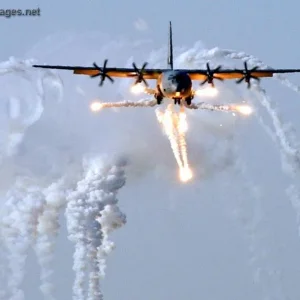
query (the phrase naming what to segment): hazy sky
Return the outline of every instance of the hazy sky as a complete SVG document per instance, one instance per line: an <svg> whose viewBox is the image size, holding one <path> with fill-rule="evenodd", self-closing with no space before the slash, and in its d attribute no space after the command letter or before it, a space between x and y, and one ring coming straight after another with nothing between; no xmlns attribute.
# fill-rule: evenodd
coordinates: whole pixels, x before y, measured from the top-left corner
<svg viewBox="0 0 300 300"><path fill-rule="evenodd" d="M129 138L128 143L150 143L154 164L163 164L165 159L172 167L162 174L145 173L142 179L131 178L119 197L120 205L128 220L128 224L113 235L117 248L108 259L107 277L103 282L104 299L117 300L184 299L195 300L203 297L214 300L229 299L260 299L262 294L283 297L280 293L288 295L290 300L299 299L300 293L297 280L300 274L299 253L300 249L295 211L284 192L290 181L281 173L280 154L267 134L263 133L255 120L242 120L239 124L240 135L238 141L249 172L247 176L260 187L261 199L257 200L251 193L252 189L239 187L248 184L244 179L231 173L212 172L192 184L184 186L178 184L172 173L176 168L171 152L155 121L154 113L148 112L141 116L131 112L117 115L107 114L100 120L89 120L87 125L76 116L85 103L74 91L74 86L80 85L88 96L104 95L116 97L107 87L102 94L95 83L88 79L75 79L70 72L62 75L65 85L65 103L61 112L56 105L49 104L49 115L29 133L27 147L49 146L49 153L58 145L71 147L72 154L83 151L92 140L99 140L97 149L111 150L121 145L113 140L118 138L118 129L122 127L123 136L129 132L140 139ZM273 67L284 68L300 68L300 57L298 35L300 6L297 0L277 1L181 1L117 1L93 0L37 1L3 0L0 9L31 9L40 8L41 17L0 17L0 32L2 39L0 50L0 58L2 62L13 56L20 58L36 58L41 62L75 64L96 61L100 64L108 56L110 65L123 64L134 54L140 61L148 58L151 51L166 45L169 19L173 22L174 46L193 46L199 39L208 48L217 47L234 49L252 54ZM73 280L72 261L73 248L67 239L64 225L58 240L55 267L55 279L58 299L71 299L71 289ZM191 154L198 163L208 165L222 161L223 149L213 125L203 122L210 130L195 128L198 124L195 120L192 134L200 136L190 138L194 147ZM299 137L300 123L299 115L300 97L273 80L264 84L272 98L276 102L285 121L292 121ZM40 299L38 288L38 269L34 257L30 257L28 265L28 275L24 283L27 299ZM128 44L123 52L118 46L102 50L110 39L117 41L122 38L133 40L150 39L152 43L143 47L143 53L131 53ZM70 126L75 146L68 142L64 124ZM149 27L145 30L137 30L135 24L141 18ZM254 284L254 273L261 266L260 283ZM59 136L58 141L47 141L48 133ZM215 160L208 163L204 161L211 154ZM205 147L200 145L206 136L209 141ZM292 75L290 79L296 83L300 76ZM82 33L87 34L93 32L93 37L78 36ZM235 215L242 209L242 220ZM110 146L100 147L104 139ZM204 153L203 161L195 158ZM67 115L73 120L64 123ZM101 39L102 33L111 36ZM249 267L250 257L255 258ZM249 221L253 216L255 225ZM236 129L230 125L228 131Z"/></svg>

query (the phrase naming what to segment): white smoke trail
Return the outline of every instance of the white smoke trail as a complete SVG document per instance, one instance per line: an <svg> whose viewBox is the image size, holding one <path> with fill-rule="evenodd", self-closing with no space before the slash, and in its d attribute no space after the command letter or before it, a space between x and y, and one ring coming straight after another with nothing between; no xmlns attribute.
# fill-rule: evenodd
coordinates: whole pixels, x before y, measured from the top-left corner
<svg viewBox="0 0 300 300"><path fill-rule="evenodd" d="M15 57L9 57L11 58L7 61L3 62L0 63L0 75L4 75L5 74L18 72L26 76L26 68L28 71L28 68L33 68L31 67L34 63L34 60L29 60L19 61L14 58Z"/></svg>
<svg viewBox="0 0 300 300"><path fill-rule="evenodd" d="M141 99L142 100L134 101L127 101L113 102L109 102L101 103L103 102L93 101L95 102L91 103L90 108L93 112L95 112L99 111L104 108L111 108L130 107L152 107L156 105L157 105L157 100Z"/></svg>
<svg viewBox="0 0 300 300"><path fill-rule="evenodd" d="M9 275L7 273L8 283L8 289L6 297L7 299L16 300L21 300L25 299L24 294L21 288L25 273L25 264L28 250L33 244L37 235L37 228L38 220L44 209L45 205L44 195L42 193L39 187L27 183L26 178L19 178L16 182L15 186L7 193L7 201L3 211L2 225L1 228L3 241L7 251Z"/></svg>
<svg viewBox="0 0 300 300"><path fill-rule="evenodd" d="M278 74L274 74L275 79L276 78L284 85L297 93L299 93L300 95L300 86L298 86L293 83L285 77L282 75Z"/></svg>
<svg viewBox="0 0 300 300"><path fill-rule="evenodd" d="M78 182L76 190L72 192L68 195L68 203L66 212L67 224L69 235L69 239L75 243L74 264L73 268L75 272L75 280L73 288L74 299L83 299L87 296L89 300L102 299L102 293L100 287L100 277L104 275L106 257L112 249L113 244L108 239L108 233L126 223L125 217L119 210L117 204L117 192L125 183L125 177L124 168L127 162L120 160L113 164L105 162L105 158L97 157L84 161L84 178ZM85 279L88 268L88 263L91 267L91 272L89 278L89 287L88 296L85 292Z"/></svg>
<svg viewBox="0 0 300 300"><path fill-rule="evenodd" d="M234 167L236 175L240 178L242 178L242 186L239 186L243 192L243 194L232 198L237 200L234 204L234 216L241 224L244 231L244 236L249 246L249 263L253 269L253 278L254 284L259 286L264 296L267 296L264 287L264 282L263 278L259 278L259 271L263 268L264 262L263 252L266 250L261 246L261 241L264 237L264 228L259 226L263 219L263 218L260 200L260 196L255 185L246 177L246 167L239 157L238 153L235 153L235 162ZM246 207L244 195L251 195L251 201L248 201L248 206ZM232 189L231 181L228 181L229 188Z"/></svg>
<svg viewBox="0 0 300 300"><path fill-rule="evenodd" d="M73 265L73 269L75 272L75 278L73 286L73 300L84 300L86 295L84 287L85 283L85 273L87 269L87 256L85 224L85 203L80 197L84 198L85 192L85 186L84 188L80 182L77 185L77 190L70 193L67 198L68 204L65 213L67 220L67 227L69 235L68 237L75 245L75 251L73 257L74 260Z"/></svg>
<svg viewBox="0 0 300 300"><path fill-rule="evenodd" d="M281 120L278 113L275 108L271 100L268 96L263 88L257 85L254 85L255 90L259 95L261 99L260 104L266 109L272 120L272 121L279 146L282 150L285 155L286 156L291 158L293 162L289 164L289 167L292 168L291 172L297 172L300 167L300 156L299 143L295 139L292 132L295 131L291 128L288 128Z"/></svg>
<svg viewBox="0 0 300 300"><path fill-rule="evenodd" d="M55 299L53 295L54 286L51 281L51 277L53 272L51 265L53 261L55 242L55 238L57 237L59 228L59 215L60 211L66 203L66 196L64 191L66 188L66 183L64 179L59 180L59 181L52 184L43 191L46 203L45 209L38 219L37 234L35 250L39 264L41 268L41 284L40 288L45 298L51 300Z"/></svg>
<svg viewBox="0 0 300 300"><path fill-rule="evenodd" d="M235 193L230 198L226 197L226 208L233 212L232 216L239 222L242 230L242 235L248 245L249 257L249 265L252 269L253 274L253 282L261 295L261 299L286 299L286 294L281 279L276 275L281 270L275 270L275 265L272 261L268 261L268 253L272 254L272 249L268 243L270 237L263 206L264 199L261 188L249 178L247 166L241 157L239 148L235 140L229 139L228 142L233 153L234 159L233 172L232 177L225 173L225 177L230 179L224 181L230 191ZM239 188L233 190L233 186L232 182Z"/></svg>
<svg viewBox="0 0 300 300"><path fill-rule="evenodd" d="M253 84L254 89L260 96L260 103L267 111L272 120L275 131L273 134L267 131L278 145L281 153L281 160L283 172L288 175L293 182L286 188L286 194L290 201L297 215L298 226L298 230L300 233L300 208L299 206L300 192L298 187L299 183L299 176L295 176L300 170L300 153L299 142L295 139L294 130L290 124L288 125L283 123L270 98L261 86ZM248 62L253 65L257 65L262 68L271 68L260 60L251 55L242 52L238 52L231 50L214 49L222 56L233 59L240 59ZM294 91L298 93L300 92L300 87L294 84L282 75L278 74L273 75L283 84ZM266 129L264 125L264 129Z"/></svg>
<svg viewBox="0 0 300 300"><path fill-rule="evenodd" d="M268 96L263 88L257 85L254 85L255 91L258 92L261 99L260 103L266 109L270 116L274 127L275 131L271 136L278 147L280 151L282 168L283 172L290 178L291 182L286 189L286 194L291 204L295 211L298 225L298 232L300 237L300 208L299 204L300 194L299 186L300 164L300 152L299 143L296 139L294 135L294 130L291 125L288 126L282 122L280 117L273 104L271 100Z"/></svg>
<svg viewBox="0 0 300 300"><path fill-rule="evenodd" d="M273 272L274 266L268 266L267 257L270 249L267 243L268 234L266 224L264 224L265 216L262 207L262 196L258 187L253 183L251 181L246 174L247 170L245 165L236 154L236 162L235 167L236 175L241 179L242 185L241 187L243 192L242 194L237 196L238 203L235 204L236 216L242 225L244 232L244 236L249 245L249 263L253 270L253 280L259 289L263 299L268 299L280 295L284 300L285 297L281 280L273 276ZM250 201L245 200L245 195L250 195Z"/></svg>
<svg viewBox="0 0 300 300"><path fill-rule="evenodd" d="M300 237L300 195L299 190L296 186L296 184L290 184L286 191L287 196L289 197L292 204L297 214L298 230L298 234Z"/></svg>
<svg viewBox="0 0 300 300"><path fill-rule="evenodd" d="M260 99L259 103L265 108L272 121L275 132L268 128L262 118L257 115L259 123L277 144L280 150L282 170L293 181L286 190L286 193L296 212L298 221L298 228L300 228L299 215L300 217L300 208L298 204L298 199L300 199L300 192L298 187L299 183L299 177L296 176L300 169L300 157L299 144L296 140L293 134L294 129L284 124L281 120L278 113L274 107L274 105L264 89L254 83L251 87L254 87L253 91L257 93ZM261 68L271 68L252 55L241 52L237 52L233 50L226 50L218 48L215 48L210 50L204 50L192 53L188 52L179 57L179 62L191 62L197 67L204 64L205 60L210 59L217 60L219 59L223 61L226 58L241 60L246 61L254 66L258 66ZM299 93L300 87L296 86L288 80L283 75L275 75L276 78L280 80L280 82ZM189 108L195 109L199 108L206 109L210 109L210 105L204 104L200 104L200 107L193 105ZM226 107L216 107L214 106L212 110L219 110L219 108L227 110Z"/></svg>
<svg viewBox="0 0 300 300"><path fill-rule="evenodd" d="M2 137L3 142L0 149L0 159L2 160L7 156L13 155L16 151L18 146L22 141L25 133L27 129L40 119L44 109L45 93L45 88L49 86L59 91L58 95L58 99L61 99L62 95L62 83L59 77L50 72L37 73L41 76L39 77L34 76L32 65L34 61L30 60L19 61L11 57L10 60L5 62L0 63L0 76L11 75L19 75L21 78L26 80L27 84L29 83L29 89L33 89L34 93L32 96L26 97L23 95L19 97L7 96L6 102L8 103L8 124L4 124L7 129L6 136ZM16 83L12 84L3 84L2 95L5 95L5 92L11 88L14 93ZM22 85L20 84L18 90L18 92L22 91ZM27 89L23 91L25 95L28 94L28 85Z"/></svg>
<svg viewBox="0 0 300 300"><path fill-rule="evenodd" d="M202 102L200 103L192 103L192 104L188 106L185 103L185 107L189 108L190 109L195 109L215 111L221 111L226 112L237 113L245 115L250 115L252 112L253 111L251 107L247 105L239 104L224 104L220 105L207 103Z"/></svg>

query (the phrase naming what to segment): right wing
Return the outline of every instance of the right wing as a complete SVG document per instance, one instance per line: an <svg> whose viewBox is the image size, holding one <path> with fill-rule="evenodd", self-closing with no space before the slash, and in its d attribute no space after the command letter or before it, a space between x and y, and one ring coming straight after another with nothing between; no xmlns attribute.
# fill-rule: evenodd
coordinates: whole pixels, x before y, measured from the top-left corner
<svg viewBox="0 0 300 300"><path fill-rule="evenodd" d="M134 68L113 68L105 66L101 68L94 64L94 67L74 66L49 65L33 65L33 67L38 68L51 69L64 70L68 70L73 71L74 74L79 74L83 75L96 76L102 73L106 74L106 75L111 77L128 78L133 78L139 76L139 72L142 72L143 78L148 79L157 79L159 75L167 70L164 69L148 69L144 68L140 69Z"/></svg>

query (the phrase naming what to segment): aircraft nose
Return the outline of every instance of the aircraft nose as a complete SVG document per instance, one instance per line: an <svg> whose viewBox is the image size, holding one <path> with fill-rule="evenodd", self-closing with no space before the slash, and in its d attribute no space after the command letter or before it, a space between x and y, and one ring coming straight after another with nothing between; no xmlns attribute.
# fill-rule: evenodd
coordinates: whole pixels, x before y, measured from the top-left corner
<svg viewBox="0 0 300 300"><path fill-rule="evenodd" d="M176 92L184 92L188 87L188 85L183 81L179 81L178 83L177 81Z"/></svg>
<svg viewBox="0 0 300 300"><path fill-rule="evenodd" d="M181 92L184 88L183 89L182 84L178 83L176 88L176 92Z"/></svg>
<svg viewBox="0 0 300 300"><path fill-rule="evenodd" d="M185 74L178 74L176 77L176 92L183 92L187 89L189 88L190 82L190 78Z"/></svg>

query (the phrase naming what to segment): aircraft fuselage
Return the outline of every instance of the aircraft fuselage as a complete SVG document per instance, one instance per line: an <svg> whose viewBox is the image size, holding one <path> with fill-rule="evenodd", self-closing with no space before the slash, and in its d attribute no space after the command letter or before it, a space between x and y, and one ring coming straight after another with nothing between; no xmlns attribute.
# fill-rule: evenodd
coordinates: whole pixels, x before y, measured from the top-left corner
<svg viewBox="0 0 300 300"><path fill-rule="evenodd" d="M157 87L161 97L166 98L173 99L179 103L179 100L185 100L192 99L192 82L188 74L186 72L171 70L162 73L157 80Z"/></svg>

